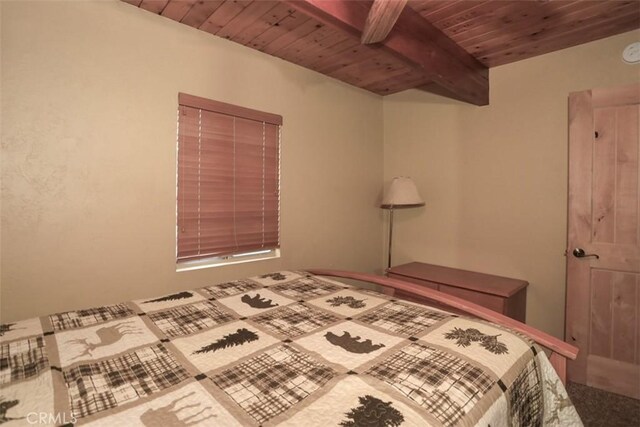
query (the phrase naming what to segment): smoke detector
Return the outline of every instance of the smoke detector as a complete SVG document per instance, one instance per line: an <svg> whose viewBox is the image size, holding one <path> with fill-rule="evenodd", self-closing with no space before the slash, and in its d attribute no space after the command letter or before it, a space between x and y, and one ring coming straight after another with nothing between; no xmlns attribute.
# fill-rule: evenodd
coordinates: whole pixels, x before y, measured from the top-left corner
<svg viewBox="0 0 640 427"><path fill-rule="evenodd" d="M632 64L640 63L640 42L635 42L628 45L623 51L622 56L623 60L627 63Z"/></svg>

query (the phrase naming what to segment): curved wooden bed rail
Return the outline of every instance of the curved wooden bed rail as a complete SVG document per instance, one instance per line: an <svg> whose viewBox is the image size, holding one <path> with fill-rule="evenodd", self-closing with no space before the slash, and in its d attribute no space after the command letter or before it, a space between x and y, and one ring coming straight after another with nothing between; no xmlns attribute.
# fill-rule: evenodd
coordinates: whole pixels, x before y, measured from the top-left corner
<svg viewBox="0 0 640 427"><path fill-rule="evenodd" d="M377 284L389 288L401 290L454 308L487 321L493 322L520 332L527 336L540 345L552 351L550 361L564 384L566 377L566 359L576 360L578 348L548 334L502 314L463 299L428 288L396 279L370 274L336 270L320 269L310 269L306 270L315 275L337 277Z"/></svg>

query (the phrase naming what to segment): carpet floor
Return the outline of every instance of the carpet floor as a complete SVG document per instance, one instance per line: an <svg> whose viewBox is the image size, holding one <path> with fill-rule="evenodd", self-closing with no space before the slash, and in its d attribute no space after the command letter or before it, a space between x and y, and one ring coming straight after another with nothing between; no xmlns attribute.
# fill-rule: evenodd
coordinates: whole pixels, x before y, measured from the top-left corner
<svg viewBox="0 0 640 427"><path fill-rule="evenodd" d="M640 400L635 399L611 393L591 387L575 383L568 382L567 391L583 422L586 427L636 427L640 426Z"/></svg>

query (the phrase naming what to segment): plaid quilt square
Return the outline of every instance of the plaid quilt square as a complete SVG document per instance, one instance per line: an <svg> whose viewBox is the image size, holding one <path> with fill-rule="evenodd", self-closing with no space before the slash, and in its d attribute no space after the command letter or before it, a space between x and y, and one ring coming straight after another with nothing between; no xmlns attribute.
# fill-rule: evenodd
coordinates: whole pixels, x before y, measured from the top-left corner
<svg viewBox="0 0 640 427"><path fill-rule="evenodd" d="M105 322L134 315L136 314L124 304L116 304L118 305L104 306L82 310L66 312L50 315L49 319L55 331L73 329Z"/></svg>
<svg viewBox="0 0 640 427"><path fill-rule="evenodd" d="M342 321L306 336L296 339L295 343L310 351L314 352L327 361L340 365L348 370L354 370L367 363L371 362L385 352L404 341L402 337L387 334L352 321Z"/></svg>
<svg viewBox="0 0 640 427"><path fill-rule="evenodd" d="M424 331L427 328L452 315L405 303L392 302L359 317L358 320L380 328L406 336L412 336Z"/></svg>
<svg viewBox="0 0 640 427"><path fill-rule="evenodd" d="M84 328L59 332L54 335L58 351L60 364L62 368L84 361L89 362L93 360L114 356L145 345L150 345L158 341L158 337L149 328L140 316L136 316Z"/></svg>
<svg viewBox="0 0 640 427"><path fill-rule="evenodd" d="M115 358L93 363L83 364L62 372L69 391L70 407L75 417L80 418L105 410L109 409L154 393L181 382L190 377L186 371L162 345L158 344L154 346L143 348Z"/></svg>
<svg viewBox="0 0 640 427"><path fill-rule="evenodd" d="M446 350L454 354L459 354L476 361L499 378L503 378L515 363L519 362L523 356L530 352L530 343L504 329L483 321L477 321L470 318L460 317L453 317L431 327L426 334L420 336L420 341Z"/></svg>
<svg viewBox="0 0 640 427"><path fill-rule="evenodd" d="M231 365L240 359L256 354L270 346L276 344L280 341L262 329L256 328L254 324L239 320L233 322L229 322L199 333L188 336L172 339L171 343L185 358L201 372L205 373Z"/></svg>
<svg viewBox="0 0 640 427"><path fill-rule="evenodd" d="M359 289L344 289L330 295L326 295L306 301L310 304L345 317L353 317L361 314L387 302L381 294L371 294Z"/></svg>
<svg viewBox="0 0 640 427"><path fill-rule="evenodd" d="M163 311L148 314L149 319L161 330L169 337L174 337L187 335L210 328L217 325L228 322L234 319L232 315L223 311L214 303L210 301L206 301L183 306Z"/></svg>
<svg viewBox="0 0 640 427"><path fill-rule="evenodd" d="M164 310L187 304L192 304L197 302L206 300L206 298L199 293L192 290L183 290L153 298L149 298L134 300L131 302L137 305L143 312L147 313Z"/></svg>
<svg viewBox="0 0 640 427"><path fill-rule="evenodd" d="M533 426L538 426L542 425L543 407L542 387L535 359L531 359L526 366L515 379L506 392L509 403L510 413L512 425Z"/></svg>
<svg viewBox="0 0 640 427"><path fill-rule="evenodd" d="M337 291L344 288L335 284L320 280L312 276L298 279L294 281L272 286L271 289L296 299L304 299L317 297Z"/></svg>
<svg viewBox="0 0 640 427"><path fill-rule="evenodd" d="M42 413L51 414L58 413L65 417L69 421L71 413L63 408L56 408L55 403L55 394L52 370L48 369L37 376L13 383L4 384L0 384L0 425L8 427L36 425L44 425L46 422L40 422L34 415L28 416L32 413ZM52 420L47 425L52 426Z"/></svg>
<svg viewBox="0 0 640 427"><path fill-rule="evenodd" d="M250 280L235 280L237 281L228 282L210 286L202 288L206 293L212 297L217 298L222 298L239 294L244 292L261 288L262 286Z"/></svg>
<svg viewBox="0 0 640 427"><path fill-rule="evenodd" d="M49 366L45 344L44 336L38 336L30 338L0 345L0 384L5 384L15 381L34 377Z"/></svg>
<svg viewBox="0 0 640 427"><path fill-rule="evenodd" d="M321 311L299 303L277 309L256 317L252 319L263 327L271 331L285 336L289 338L294 338L305 334L339 321L339 317Z"/></svg>
<svg viewBox="0 0 640 427"><path fill-rule="evenodd" d="M250 277L250 279L264 286L271 286L276 284L280 284L298 279L302 277L310 276L310 274L306 272L298 271L277 271L279 272L274 272L257 276Z"/></svg>
<svg viewBox="0 0 640 427"><path fill-rule="evenodd" d="M190 426L207 427L244 427L241 423L210 394L209 389L204 387L202 381L187 381L183 384L173 387L171 391L160 393L141 400L139 405L130 405L121 411L108 411L101 417L92 422L81 425L89 427L186 427Z"/></svg>
<svg viewBox="0 0 640 427"><path fill-rule="evenodd" d="M366 382L357 375L346 375L329 390L313 402L298 411L293 410L287 411L291 416L276 425L280 427L339 427L425 427L431 425L422 417L423 409L414 405L409 405L399 400L396 393L388 394L377 385L374 387L369 383L370 379ZM486 423L481 427L487 427Z"/></svg>
<svg viewBox="0 0 640 427"><path fill-rule="evenodd" d="M0 324L0 343L2 342L11 341L20 338L25 338L30 336L41 335L43 334L42 324L41 323L40 318L33 318L25 320L2 324Z"/></svg>
<svg viewBox="0 0 640 427"><path fill-rule="evenodd" d="M259 423L263 423L276 416L302 400L321 387L337 374L334 370L317 362L310 357L286 345L281 345L265 352L219 374L212 377L212 381L253 418Z"/></svg>
<svg viewBox="0 0 640 427"><path fill-rule="evenodd" d="M268 288L263 288L216 300L216 303L232 311L240 317L248 317L263 314L267 312L296 302L296 301L274 292Z"/></svg>
<svg viewBox="0 0 640 427"><path fill-rule="evenodd" d="M413 343L369 369L367 373L386 382L423 407L427 408L444 426L453 426L468 412L493 385L494 381L480 369L452 355L418 343Z"/></svg>

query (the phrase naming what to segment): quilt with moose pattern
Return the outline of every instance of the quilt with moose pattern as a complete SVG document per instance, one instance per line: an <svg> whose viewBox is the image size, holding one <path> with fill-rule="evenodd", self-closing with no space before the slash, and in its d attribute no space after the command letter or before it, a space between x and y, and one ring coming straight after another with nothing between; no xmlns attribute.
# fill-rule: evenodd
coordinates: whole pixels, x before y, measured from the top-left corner
<svg viewBox="0 0 640 427"><path fill-rule="evenodd" d="M130 302L61 313L0 325L0 425L168 426L385 426L502 426L583 425L544 352L525 337L494 324L459 316L303 272L279 272Z"/></svg>

